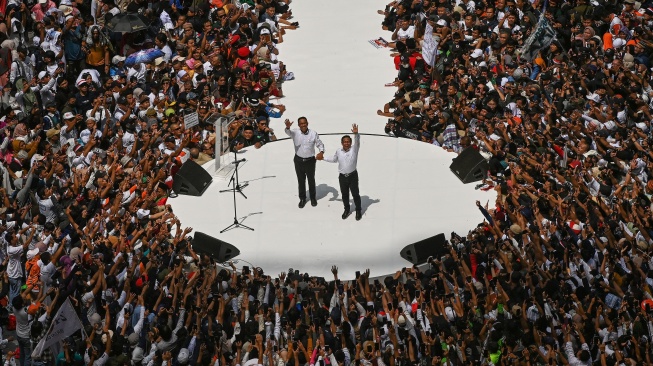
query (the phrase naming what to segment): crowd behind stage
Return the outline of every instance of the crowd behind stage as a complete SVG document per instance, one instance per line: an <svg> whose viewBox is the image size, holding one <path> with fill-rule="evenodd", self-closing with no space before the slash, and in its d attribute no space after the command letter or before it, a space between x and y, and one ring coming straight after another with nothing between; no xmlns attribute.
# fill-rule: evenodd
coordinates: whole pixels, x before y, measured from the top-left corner
<svg viewBox="0 0 653 366"><path fill-rule="evenodd" d="M322 278L294 270L279 274L244 266L216 266L211 258L193 252L190 227L182 226L167 201L174 173L189 159L200 164L213 160L216 135L210 117L217 113L236 117L228 132L231 149L258 148L275 138L268 119L283 116L283 83L294 78L278 57L284 34L299 27L288 3L275 0L240 1L44 0L29 2L10 0L0 10L0 157L0 326L0 348L5 366L102 365L168 366L187 365L531 365L652 364L653 321L651 231L650 135L652 3L629 0L608 2L519 0L400 1L379 10L398 72L396 97L377 113L389 119L387 133L436 144L455 152L475 148L489 160L489 176L478 188L497 190L497 202L477 203L486 220L468 233L451 233L447 254L419 268L408 267L386 277L364 270ZM188 123L196 111L198 124Z"/></svg>

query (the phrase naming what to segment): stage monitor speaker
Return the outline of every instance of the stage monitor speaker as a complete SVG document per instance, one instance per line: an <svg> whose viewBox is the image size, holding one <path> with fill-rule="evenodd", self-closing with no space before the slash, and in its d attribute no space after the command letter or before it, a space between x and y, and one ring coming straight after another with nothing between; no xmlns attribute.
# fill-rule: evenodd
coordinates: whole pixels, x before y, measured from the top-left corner
<svg viewBox="0 0 653 366"><path fill-rule="evenodd" d="M488 163L486 160L476 149L470 147L465 149L455 158L450 166L451 171L465 184L473 182L479 181L485 178L488 167Z"/></svg>
<svg viewBox="0 0 653 366"><path fill-rule="evenodd" d="M180 195L201 196L212 182L212 176L206 170L196 163L189 159L182 165L174 176L173 185L173 189L176 194Z"/></svg>
<svg viewBox="0 0 653 366"><path fill-rule="evenodd" d="M436 258L444 256L447 252L445 245L446 241L445 235L442 233L406 246L400 251L400 256L410 262L416 265L426 263L429 256Z"/></svg>
<svg viewBox="0 0 653 366"><path fill-rule="evenodd" d="M234 246L230 244L208 235L201 232L196 232L192 241L192 247L195 252L205 254L211 257L216 261L221 263L226 262L239 255L240 251Z"/></svg>

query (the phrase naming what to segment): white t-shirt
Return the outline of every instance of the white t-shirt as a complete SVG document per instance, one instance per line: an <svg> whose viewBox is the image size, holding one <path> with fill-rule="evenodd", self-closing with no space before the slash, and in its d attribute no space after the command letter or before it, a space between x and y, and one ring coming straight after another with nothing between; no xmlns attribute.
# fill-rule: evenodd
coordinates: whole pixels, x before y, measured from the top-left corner
<svg viewBox="0 0 653 366"><path fill-rule="evenodd" d="M414 38L414 35L415 29L413 25L410 25L405 31L403 28L399 28L397 32L397 36L398 40L402 40L410 38Z"/></svg>
<svg viewBox="0 0 653 366"><path fill-rule="evenodd" d="M7 273L9 278L16 279L23 277L23 270L21 264L21 258L23 251L23 245L11 246L11 245L7 247L7 254L9 258L7 269Z"/></svg>
<svg viewBox="0 0 653 366"><path fill-rule="evenodd" d="M39 207L39 212L46 217L46 221L49 222L54 222L56 218L56 216L53 209L54 205L53 201L49 198L45 199L41 199L41 198L37 196L38 203Z"/></svg>

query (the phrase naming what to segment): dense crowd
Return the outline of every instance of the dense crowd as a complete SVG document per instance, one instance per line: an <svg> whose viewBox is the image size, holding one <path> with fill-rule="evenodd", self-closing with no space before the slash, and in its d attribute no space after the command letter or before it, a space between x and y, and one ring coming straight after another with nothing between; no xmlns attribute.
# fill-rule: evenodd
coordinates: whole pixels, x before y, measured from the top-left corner
<svg viewBox="0 0 653 366"><path fill-rule="evenodd" d="M652 201L650 134L652 9L637 1L516 1L510 0L396 1L380 11L398 72L395 97L377 114L387 117L386 133L431 143L455 152L475 148L489 160L488 177L478 188L497 190L497 202L477 204L487 220L462 237L453 232L444 256L375 280L370 271L345 275L332 268L333 278L315 277L294 269L282 274L266 274L263 269L222 265L192 250L189 227L183 227L167 201L175 172L189 159L201 164L216 157L214 119L221 114L234 121L226 132L231 150L261 146L276 139L268 119L281 117L286 107L271 101L283 97L283 82L294 78L278 57L285 32L298 28L287 1L267 0L248 1L40 0L36 3L9 0L0 16L0 156L0 261L0 345L5 366L76 365L415 365L652 364L653 320ZM199 124L186 128L185 117L197 111Z"/></svg>
<svg viewBox="0 0 653 366"><path fill-rule="evenodd" d="M396 94L377 114L389 118L385 133L431 143L457 153L474 148L489 161L488 176L477 188L496 190L496 202L476 203L486 220L463 238L452 233L450 256L430 263L428 271L416 274L415 286L404 293L387 286L406 305L402 309L415 331L408 340L419 362L438 354L455 364L514 364L629 365L652 364L653 320L652 202L653 182L647 179L653 168L651 140L653 9L650 2L588 0L562 1L480 0L434 1L395 1L379 12L384 16L382 27L390 32L397 79L389 85L398 87ZM430 319L430 327L418 319Z"/></svg>

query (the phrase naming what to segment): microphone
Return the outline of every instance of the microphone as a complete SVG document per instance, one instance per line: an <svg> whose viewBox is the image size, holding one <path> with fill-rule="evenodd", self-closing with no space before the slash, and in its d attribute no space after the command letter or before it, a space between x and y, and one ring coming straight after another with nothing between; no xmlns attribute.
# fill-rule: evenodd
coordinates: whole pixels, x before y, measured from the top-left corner
<svg viewBox="0 0 653 366"><path fill-rule="evenodd" d="M237 160L231 163L232 164L238 165L239 164L246 161L246 158L242 158L244 159Z"/></svg>

